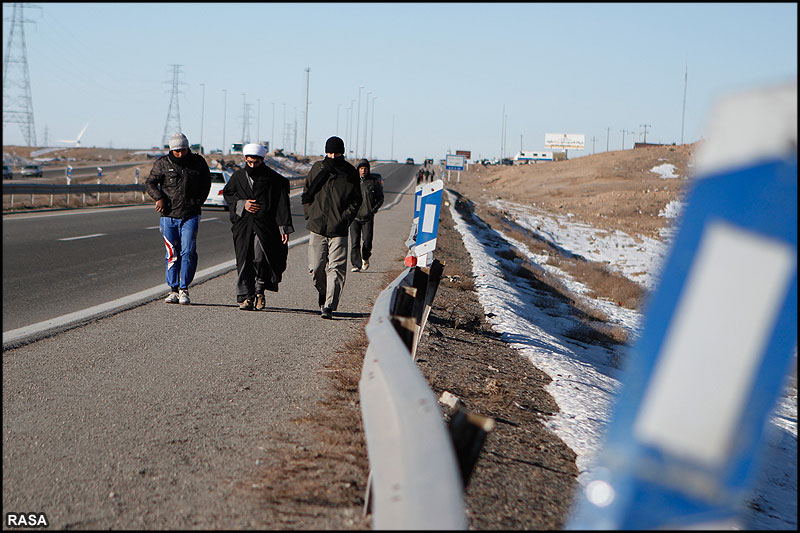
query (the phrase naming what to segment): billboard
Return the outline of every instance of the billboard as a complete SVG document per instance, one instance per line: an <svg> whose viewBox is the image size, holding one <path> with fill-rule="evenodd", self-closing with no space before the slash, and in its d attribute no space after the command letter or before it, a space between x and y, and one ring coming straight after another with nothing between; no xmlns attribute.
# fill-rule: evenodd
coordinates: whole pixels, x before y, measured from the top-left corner
<svg viewBox="0 0 800 533"><path fill-rule="evenodd" d="M545 133L545 148L554 149L575 149L584 150L584 134L557 134Z"/></svg>
<svg viewBox="0 0 800 533"><path fill-rule="evenodd" d="M462 155L467 159L471 159L471 151L461 150L456 150L456 155Z"/></svg>

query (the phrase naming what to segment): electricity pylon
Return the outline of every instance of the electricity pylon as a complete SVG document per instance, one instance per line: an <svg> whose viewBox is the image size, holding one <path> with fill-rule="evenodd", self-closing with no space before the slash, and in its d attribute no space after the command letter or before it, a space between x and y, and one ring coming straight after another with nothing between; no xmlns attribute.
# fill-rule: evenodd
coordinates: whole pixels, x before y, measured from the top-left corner
<svg viewBox="0 0 800 533"><path fill-rule="evenodd" d="M40 7L28 4L14 3L13 8L12 22L3 67L3 126L15 123L19 124L26 144L30 146L36 146L36 138L29 72L25 40L24 23L33 22L24 18L24 7Z"/></svg>
<svg viewBox="0 0 800 533"><path fill-rule="evenodd" d="M179 99L180 72L181 65L176 65L171 65L173 73L172 80L172 88L168 113L162 140L162 146L168 146L170 136L174 133L182 131L180 122Z"/></svg>

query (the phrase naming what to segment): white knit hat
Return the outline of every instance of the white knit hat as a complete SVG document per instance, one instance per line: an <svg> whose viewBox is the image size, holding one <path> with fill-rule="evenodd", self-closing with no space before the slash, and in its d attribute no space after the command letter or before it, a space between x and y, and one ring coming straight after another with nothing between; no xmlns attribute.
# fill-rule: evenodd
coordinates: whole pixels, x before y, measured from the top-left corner
<svg viewBox="0 0 800 533"><path fill-rule="evenodd" d="M262 158L265 158L266 154L266 149L263 145L255 143L249 143L244 146L243 151L243 156L254 156Z"/></svg>

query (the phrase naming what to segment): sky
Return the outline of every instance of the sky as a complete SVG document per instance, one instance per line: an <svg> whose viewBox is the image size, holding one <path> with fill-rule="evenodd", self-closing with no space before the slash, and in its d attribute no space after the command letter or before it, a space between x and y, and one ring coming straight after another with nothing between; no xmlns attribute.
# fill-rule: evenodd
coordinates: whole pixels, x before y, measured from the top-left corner
<svg viewBox="0 0 800 533"><path fill-rule="evenodd" d="M617 395L626 378L624 368L618 361L621 354L606 348L576 342L564 333L577 326L574 318L565 305L549 300L545 303L524 280L506 276L504 272L517 267L498 253L514 247L533 264L558 277L573 294L606 313L612 323L626 330L636 340L643 323L643 315L605 300L591 298L586 287L558 268L547 264L547 257L534 254L524 244L496 229L466 224L450 201L450 212L472 258L473 273L479 298L494 329L522 355L553 379L547 388L561 410L545 422L576 454L579 484L585 488L593 477L603 445L604 436L612 419ZM624 233L602 231L574 221L569 213L556 217L533 206L517 204L506 200L495 200L491 206L508 214L513 221L556 247L596 262L607 261L610 267L648 288L657 283L660 265L670 244L674 239L677 221L686 204L670 202L659 215L669 219L668 227L661 233L662 240L642 238L637 242ZM757 504L745 508L731 525L736 529L797 529L797 390L795 381L786 385L775 413L768 423L773 438L767 446L768 459L760 471L748 500ZM650 169L664 179L683 179L672 169L663 165Z"/></svg>
<svg viewBox="0 0 800 533"><path fill-rule="evenodd" d="M710 107L728 93L797 80L797 5L793 3L587 3L225 3L38 3L24 10L24 37L37 146L54 145L56 140L73 140L88 121L82 146L146 149L161 145L165 130L178 124L192 144L202 141L207 151L242 141L264 141L298 154L320 155L327 137L339 134L352 154L376 159L441 158L458 150L471 151L472 159L510 157L520 150L544 150L545 133L584 134L585 150L569 150L569 158L632 147L632 142L690 143L702 138ZM3 3L4 111L24 109L24 76L19 29L9 44L13 15L12 3ZM19 125L3 123L3 145L26 143ZM174 65L179 65L177 106L172 98Z"/></svg>

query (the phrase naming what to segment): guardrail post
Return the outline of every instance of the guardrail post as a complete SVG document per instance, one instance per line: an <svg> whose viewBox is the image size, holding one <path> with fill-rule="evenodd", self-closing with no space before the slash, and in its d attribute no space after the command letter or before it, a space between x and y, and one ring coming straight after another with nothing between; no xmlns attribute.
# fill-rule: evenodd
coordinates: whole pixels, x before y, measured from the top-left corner
<svg viewBox="0 0 800 533"><path fill-rule="evenodd" d="M491 418L466 411L463 407L459 407L450 419L448 426L455 450L464 488L466 488L488 434L494 429L495 421Z"/></svg>

